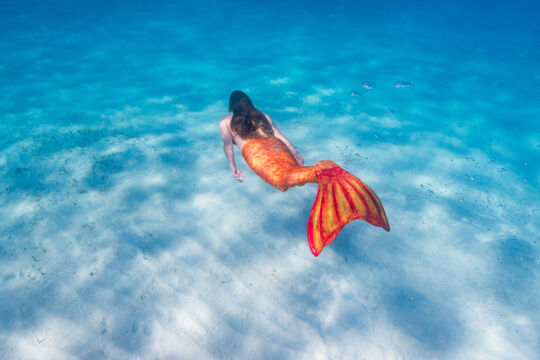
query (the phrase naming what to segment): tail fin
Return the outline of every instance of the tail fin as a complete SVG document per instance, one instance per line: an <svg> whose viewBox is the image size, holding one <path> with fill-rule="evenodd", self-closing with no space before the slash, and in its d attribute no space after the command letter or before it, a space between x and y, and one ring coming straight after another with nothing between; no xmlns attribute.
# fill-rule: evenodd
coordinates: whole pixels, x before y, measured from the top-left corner
<svg viewBox="0 0 540 360"><path fill-rule="evenodd" d="M334 163L329 161L322 161L317 164L317 175L319 182L318 192L308 220L308 242L313 255L317 257L324 247L330 244L344 226L349 222L356 219L362 219L375 226L381 227L387 231L390 229L383 206L375 193L363 182Z"/></svg>

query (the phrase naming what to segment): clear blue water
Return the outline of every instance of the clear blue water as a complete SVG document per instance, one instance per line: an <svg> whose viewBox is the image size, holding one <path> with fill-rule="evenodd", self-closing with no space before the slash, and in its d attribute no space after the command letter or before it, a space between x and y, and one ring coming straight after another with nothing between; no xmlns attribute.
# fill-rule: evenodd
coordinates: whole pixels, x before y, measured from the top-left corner
<svg viewBox="0 0 540 360"><path fill-rule="evenodd" d="M63 1L2 3L0 32L0 359L65 358L118 358L533 359L540 353L540 248L538 236L540 121L538 5L528 2L379 2L372 4L350 1L336 2L235 1L223 2L96 1L91 4ZM255 176L236 152L236 163L246 175L245 184L237 184L227 168L217 124L227 112L228 95L237 88L246 92L301 152L308 165L323 159L334 160L369 184L383 201L392 229L390 234L361 222L350 223L316 260L307 247L305 227L317 188L308 185L281 193ZM397 81L411 82L412 88L394 87ZM377 84L372 90L361 87L366 80Z"/></svg>

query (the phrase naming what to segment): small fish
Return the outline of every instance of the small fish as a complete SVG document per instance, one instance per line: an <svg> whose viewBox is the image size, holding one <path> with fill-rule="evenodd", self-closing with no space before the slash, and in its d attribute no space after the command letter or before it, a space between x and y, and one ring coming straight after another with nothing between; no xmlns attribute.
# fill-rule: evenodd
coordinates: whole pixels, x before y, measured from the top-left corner
<svg viewBox="0 0 540 360"><path fill-rule="evenodd" d="M375 88L376 86L376 84L374 82L370 81L365 81L360 84L361 88L362 87L369 90Z"/></svg>
<svg viewBox="0 0 540 360"><path fill-rule="evenodd" d="M360 91L356 90L353 90L348 93L352 96L360 97L361 95Z"/></svg>
<svg viewBox="0 0 540 360"><path fill-rule="evenodd" d="M406 81L397 81L395 85L396 88L408 88L412 87L412 84L410 82Z"/></svg>

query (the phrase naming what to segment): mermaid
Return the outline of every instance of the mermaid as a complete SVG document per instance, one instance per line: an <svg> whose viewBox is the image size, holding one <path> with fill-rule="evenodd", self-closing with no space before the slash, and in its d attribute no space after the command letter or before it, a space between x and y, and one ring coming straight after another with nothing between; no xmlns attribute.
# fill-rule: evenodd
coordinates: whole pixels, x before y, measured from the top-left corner
<svg viewBox="0 0 540 360"><path fill-rule="evenodd" d="M270 117L254 107L249 97L241 91L235 91L230 95L229 106L229 114L220 121L220 129L224 145L224 151L233 175L238 182L243 182L244 175L235 165L233 144L237 145L250 168L264 180L283 192L293 186L303 185L307 183L318 183L318 192L308 220L307 229L308 244L314 256L318 256L324 247L330 244L346 224L355 219L360 219L389 231L390 227L383 207L377 195L362 181L333 162L328 160L319 161L313 166L304 166L303 158L290 142L277 128Z"/></svg>

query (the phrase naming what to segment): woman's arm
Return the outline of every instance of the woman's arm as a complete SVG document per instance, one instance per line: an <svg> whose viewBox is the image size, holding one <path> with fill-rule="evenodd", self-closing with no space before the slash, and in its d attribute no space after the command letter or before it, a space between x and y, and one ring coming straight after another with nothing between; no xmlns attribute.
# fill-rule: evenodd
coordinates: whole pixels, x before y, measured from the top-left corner
<svg viewBox="0 0 540 360"><path fill-rule="evenodd" d="M243 182L242 177L245 177L241 171L236 168L234 158L233 138L230 130L227 123L226 119L222 119L220 123L220 130L223 141L223 148L229 164L229 166L234 176L239 182Z"/></svg>
<svg viewBox="0 0 540 360"><path fill-rule="evenodd" d="M280 140L285 144L292 154L296 160L299 165L303 165L304 161L302 157L299 153L296 148L294 148L290 142L277 128L272 121L269 116L265 114L266 117L272 127L274 134L274 136Z"/></svg>

